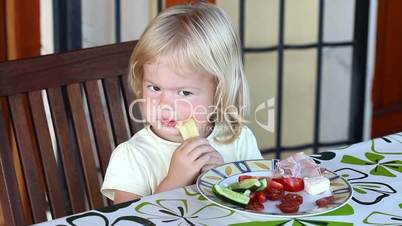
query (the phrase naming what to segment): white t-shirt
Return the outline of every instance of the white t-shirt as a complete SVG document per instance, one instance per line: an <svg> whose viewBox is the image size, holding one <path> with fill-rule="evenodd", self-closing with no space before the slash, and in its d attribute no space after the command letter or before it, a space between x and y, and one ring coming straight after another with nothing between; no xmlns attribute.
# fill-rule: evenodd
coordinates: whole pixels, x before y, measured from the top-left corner
<svg viewBox="0 0 402 226"><path fill-rule="evenodd" d="M142 196L153 194L160 183L167 175L171 158L173 153L180 144L178 143L165 140L156 135L150 128L150 126L147 126L136 133L132 138L116 147L111 156L104 180L101 190L102 194L114 201L114 190L118 190L133 193ZM255 137L250 129L245 126L242 128L240 136L233 142L229 144L222 144L215 142L213 138L219 129L219 125L216 125L213 131L207 138L211 146L215 148L222 156L225 163L234 161L252 159L263 159L257 145Z"/></svg>

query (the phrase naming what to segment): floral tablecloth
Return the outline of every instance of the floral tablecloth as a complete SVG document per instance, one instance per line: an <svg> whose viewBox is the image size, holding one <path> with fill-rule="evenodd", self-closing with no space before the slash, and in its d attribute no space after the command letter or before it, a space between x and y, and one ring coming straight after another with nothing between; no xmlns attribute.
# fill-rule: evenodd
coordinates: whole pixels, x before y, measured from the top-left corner
<svg viewBox="0 0 402 226"><path fill-rule="evenodd" d="M339 149L320 153L312 156L317 162L347 179L353 188L353 197L349 203L334 211L317 216L291 219L271 218L261 217L254 215L241 213L220 207L207 200L200 195L195 186L190 186L163 193L145 197L139 200L70 216L39 224L44 226L55 225L97 225L101 226L116 225L249 225L337 225L402 225L402 132L392 135L356 144Z"/></svg>

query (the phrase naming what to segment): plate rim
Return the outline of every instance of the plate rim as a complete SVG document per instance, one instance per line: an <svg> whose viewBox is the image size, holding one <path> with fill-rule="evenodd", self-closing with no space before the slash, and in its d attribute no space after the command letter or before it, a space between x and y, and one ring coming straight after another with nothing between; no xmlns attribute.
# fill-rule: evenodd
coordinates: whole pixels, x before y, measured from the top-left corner
<svg viewBox="0 0 402 226"><path fill-rule="evenodd" d="M204 172L198 176L196 182L196 186L200 194L209 201L221 207L237 212L254 215L261 217L284 218L295 218L308 217L315 216L327 213L338 209L349 203L353 196L353 188L349 182L342 176L337 174L333 171L327 169L325 170L339 177L346 183L349 190L349 195L344 202L337 206L336 207L319 212L314 212L306 214L273 214L261 213L254 211L253 212L234 208L222 204L210 199L203 191L200 187L200 181L206 174L214 169L221 167L226 165L233 164L240 162L263 161L271 161L272 164L280 159L249 159L247 160L242 160L229 162L218 165ZM263 171L273 171L273 166L272 169L266 170L260 170ZM253 172L258 172L256 171L252 171L239 174L243 174ZM219 183L221 181L221 180L217 182Z"/></svg>

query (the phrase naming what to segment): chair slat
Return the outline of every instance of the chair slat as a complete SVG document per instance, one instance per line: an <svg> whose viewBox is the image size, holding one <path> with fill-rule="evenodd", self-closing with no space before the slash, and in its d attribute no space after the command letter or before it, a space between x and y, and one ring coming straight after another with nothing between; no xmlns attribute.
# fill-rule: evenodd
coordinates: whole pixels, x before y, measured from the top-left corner
<svg viewBox="0 0 402 226"><path fill-rule="evenodd" d="M112 150L112 145L110 141L109 134L106 121L106 117L105 117L98 84L97 80L93 80L85 82L86 93L89 105L90 113L91 113L92 125L94 129L94 133L99 157L101 165L102 175L105 175L105 173L109 160Z"/></svg>
<svg viewBox="0 0 402 226"><path fill-rule="evenodd" d="M127 72L128 60L137 41L126 42L86 49L82 49L68 52L49 55L28 59L9 61L1 63L0 96L8 96L19 93L61 86L90 80L101 79L108 77L113 77Z"/></svg>
<svg viewBox="0 0 402 226"><path fill-rule="evenodd" d="M128 114L128 118L131 131L131 136L134 136L133 135L144 127L144 124L141 122L139 122L142 117L138 103L132 106L134 100L136 100L135 94L129 84L128 77L127 73L121 77L121 78L123 86L123 91L126 107ZM137 120L139 121L134 121Z"/></svg>
<svg viewBox="0 0 402 226"><path fill-rule="evenodd" d="M1 102L0 103L0 151L1 149L0 156L0 200L1 208L3 212L4 222L11 226L17 226L25 224L24 219L27 216L24 216L24 211L21 210L22 203L20 195L18 191L18 187L17 180L13 163L11 146L9 142L11 138L8 130L9 126L8 120L2 117L9 114L7 114L3 104L3 98L0 98Z"/></svg>
<svg viewBox="0 0 402 226"><path fill-rule="evenodd" d="M111 118L111 122L116 145L128 140L129 137L127 131L126 123L125 123L123 110L121 102L120 85L117 77L115 78L110 78L104 79L104 83L105 93L108 104L109 111Z"/></svg>
<svg viewBox="0 0 402 226"><path fill-rule="evenodd" d="M46 214L47 206L45 190L41 183L42 175L38 172L42 167L36 164L38 159L36 145L32 136L33 132L30 116L27 107L28 106L27 99L25 94L20 94L9 97L10 108L12 115L12 120L14 125L17 144L21 160L30 201L34 222L41 222L46 220Z"/></svg>
<svg viewBox="0 0 402 226"><path fill-rule="evenodd" d="M51 210L54 217L58 218L67 215L67 213L64 204L64 197L62 189L61 181L58 174L57 165L53 149L47 120L41 91L36 91L29 93L30 106L32 110L33 121L35 126L36 135L41 155L42 164L44 168L44 172L46 180Z"/></svg>
<svg viewBox="0 0 402 226"><path fill-rule="evenodd" d="M98 208L103 206L103 202L100 191L100 188L94 156L90 140L90 135L88 129L88 124L86 120L82 98L81 93L80 85L78 84L67 85L67 92L70 104L76 137L78 145L81 158L81 163L83 167L85 179L89 201L91 208Z"/></svg>
<svg viewBox="0 0 402 226"><path fill-rule="evenodd" d="M79 164L74 164L75 160L73 154L73 147L70 141L69 133L69 129L67 119L66 111L63 98L62 91L60 87L56 88L51 88L47 90L48 97L56 136L63 165L63 168L66 181L67 189L69 196L71 206L73 213L81 212L85 210L85 198L84 194L83 189L79 180L80 176L80 169L76 166Z"/></svg>

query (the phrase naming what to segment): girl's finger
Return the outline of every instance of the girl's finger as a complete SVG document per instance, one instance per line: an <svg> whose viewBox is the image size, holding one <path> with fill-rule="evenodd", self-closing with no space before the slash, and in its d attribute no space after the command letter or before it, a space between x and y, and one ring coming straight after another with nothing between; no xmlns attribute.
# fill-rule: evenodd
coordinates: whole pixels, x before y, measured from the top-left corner
<svg viewBox="0 0 402 226"><path fill-rule="evenodd" d="M202 173L211 169L215 167L217 165L213 164L207 164L202 167L200 172Z"/></svg>
<svg viewBox="0 0 402 226"><path fill-rule="evenodd" d="M187 153L187 154L194 149L199 146L208 144L208 142L205 138L195 137L197 138L192 138L188 139L181 144L178 148L179 151L182 152Z"/></svg>
<svg viewBox="0 0 402 226"><path fill-rule="evenodd" d="M213 153L205 153L210 156L210 159L207 164L211 164L218 165L224 163L223 159L222 158L219 153L211 152Z"/></svg>
<svg viewBox="0 0 402 226"><path fill-rule="evenodd" d="M195 149L191 150L188 154L189 160L194 161L204 155L206 155L215 151L210 145L208 145L204 144L204 145L197 146Z"/></svg>
<svg viewBox="0 0 402 226"><path fill-rule="evenodd" d="M200 171L203 166L209 161L210 157L209 155L204 155L195 160L193 164L194 164L195 169L198 171Z"/></svg>

